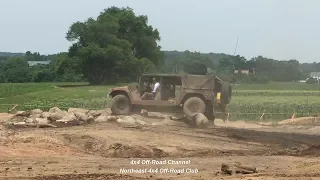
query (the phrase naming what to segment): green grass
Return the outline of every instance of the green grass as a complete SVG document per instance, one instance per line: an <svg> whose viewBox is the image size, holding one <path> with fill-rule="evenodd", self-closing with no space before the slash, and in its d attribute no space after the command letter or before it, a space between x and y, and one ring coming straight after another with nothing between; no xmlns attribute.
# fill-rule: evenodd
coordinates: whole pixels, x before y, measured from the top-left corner
<svg viewBox="0 0 320 180"><path fill-rule="evenodd" d="M86 84L66 83L33 83L27 84L0 84L0 91L2 95L0 98L0 111L2 112L6 111L11 108L15 104L19 104L19 110L39 108L43 109L47 109L54 106L58 106L63 108L76 107L84 107L93 109L98 108L105 108L107 101L107 95L111 87L120 86L124 84L122 84L111 86L89 86L67 87L59 87L59 86L68 84L69 85L84 85ZM10 91L9 86L13 89Z"/></svg>
<svg viewBox="0 0 320 180"><path fill-rule="evenodd" d="M311 116L317 114L320 107L320 86L317 84L309 85L302 83L271 83L266 85L254 84L249 84L233 85L233 95L231 103L228 107L232 119L238 119L259 120L260 116L265 112L264 119L286 119L291 117L295 111L297 117L302 116ZM126 84L120 84L109 86L90 86L85 83L25 83L17 84L0 84L0 112L4 112L12 108L14 104L19 104L19 110L33 109L38 108L43 110L47 110L52 107L57 106L63 109L71 107L79 107L91 109L101 109L107 107L109 101L107 94L110 88ZM70 87L60 87L64 85L73 85ZM82 86L74 86L74 85L80 85Z"/></svg>

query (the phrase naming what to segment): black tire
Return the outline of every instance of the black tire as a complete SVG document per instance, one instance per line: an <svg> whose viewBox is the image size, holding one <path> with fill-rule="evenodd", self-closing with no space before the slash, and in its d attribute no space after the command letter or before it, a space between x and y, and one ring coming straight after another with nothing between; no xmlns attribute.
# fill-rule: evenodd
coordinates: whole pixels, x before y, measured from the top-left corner
<svg viewBox="0 0 320 180"><path fill-rule="evenodd" d="M191 118L198 114L199 113L204 113L206 110L206 105L204 101L201 98L197 97L190 97L184 102L183 107L183 111L186 116Z"/></svg>
<svg viewBox="0 0 320 180"><path fill-rule="evenodd" d="M130 100L126 97L128 96L122 95L115 95L117 96L113 97L111 104L111 110L113 114L118 115L126 115L130 113L131 109L131 105Z"/></svg>
<svg viewBox="0 0 320 180"><path fill-rule="evenodd" d="M232 88L230 84L226 82L225 81L222 85L221 90L221 103L225 105L230 103L231 101L232 92Z"/></svg>

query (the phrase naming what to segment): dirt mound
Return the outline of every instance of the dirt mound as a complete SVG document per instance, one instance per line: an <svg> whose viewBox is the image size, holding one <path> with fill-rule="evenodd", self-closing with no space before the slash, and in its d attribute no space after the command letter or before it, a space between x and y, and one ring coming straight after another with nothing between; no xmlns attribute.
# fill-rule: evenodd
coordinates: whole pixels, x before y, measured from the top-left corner
<svg viewBox="0 0 320 180"><path fill-rule="evenodd" d="M121 158L150 158L155 157L159 158L160 157L164 157L168 155L167 153L160 149L134 145L133 146L119 143L115 143L115 144L110 145L108 151L108 156L112 157Z"/></svg>
<svg viewBox="0 0 320 180"><path fill-rule="evenodd" d="M156 158L164 157L168 156L168 153L160 149L154 147L135 145L131 145L119 143L115 143L108 145L106 141L98 138L87 135L83 135L79 136L69 134L65 134L63 135L64 141L65 143L77 149L82 152L89 154L97 154L104 157L125 158L151 158L158 157Z"/></svg>
<svg viewBox="0 0 320 180"><path fill-rule="evenodd" d="M69 145L79 150L80 151L85 152L90 154L91 153L99 152L104 148L106 144L105 141L98 139L88 135L80 135L64 134L62 135L64 143L67 145Z"/></svg>
<svg viewBox="0 0 320 180"><path fill-rule="evenodd" d="M10 138L7 139L10 140L11 143L31 143L35 144L40 143L46 143L58 145L62 145L62 142L54 138L42 136L43 137L35 136L22 136L16 135L18 136L14 136Z"/></svg>
<svg viewBox="0 0 320 180"><path fill-rule="evenodd" d="M299 155L304 156L308 156L319 157L320 155L320 144L316 144L318 145L313 145L308 148L301 151Z"/></svg>
<svg viewBox="0 0 320 180"><path fill-rule="evenodd" d="M39 176L32 179L39 180L98 180L96 179L103 180L137 180L135 179L140 180L155 179L153 178L145 178L132 176L119 174L68 174L64 175L59 175L43 176ZM158 178L156 179L161 180L161 178Z"/></svg>

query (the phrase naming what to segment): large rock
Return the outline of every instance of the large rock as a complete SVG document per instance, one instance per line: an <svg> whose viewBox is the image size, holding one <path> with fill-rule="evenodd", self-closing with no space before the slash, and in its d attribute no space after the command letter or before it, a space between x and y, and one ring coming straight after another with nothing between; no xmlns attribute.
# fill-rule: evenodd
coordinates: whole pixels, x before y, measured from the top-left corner
<svg viewBox="0 0 320 180"><path fill-rule="evenodd" d="M142 125L146 125L147 123L141 120L136 119L136 123Z"/></svg>
<svg viewBox="0 0 320 180"><path fill-rule="evenodd" d="M93 118L97 118L102 114L103 110L90 110L87 114L88 116L92 116Z"/></svg>
<svg viewBox="0 0 320 180"><path fill-rule="evenodd" d="M195 119L195 125L198 127L202 128L207 127L208 123L209 125L209 121L208 119L204 114L200 113L199 113L195 116L194 121Z"/></svg>
<svg viewBox="0 0 320 180"><path fill-rule="evenodd" d="M87 123L88 119L88 117L85 113L81 112L73 112L76 118L76 119L85 123ZM72 112L68 112L71 113L72 113Z"/></svg>
<svg viewBox="0 0 320 180"><path fill-rule="evenodd" d="M42 114L44 112L40 109L33 109L35 110L31 110L31 114L34 115L38 114Z"/></svg>
<svg viewBox="0 0 320 180"><path fill-rule="evenodd" d="M117 120L118 118L115 116L107 116L101 115L93 121L98 122L113 122Z"/></svg>
<svg viewBox="0 0 320 180"><path fill-rule="evenodd" d="M108 116L112 114L112 112L110 108L106 108L101 111L101 115Z"/></svg>
<svg viewBox="0 0 320 180"><path fill-rule="evenodd" d="M36 118L34 122L38 124L48 124L51 122L46 118Z"/></svg>
<svg viewBox="0 0 320 180"><path fill-rule="evenodd" d="M43 112L40 116L40 118L49 118L51 114L48 112Z"/></svg>
<svg viewBox="0 0 320 180"><path fill-rule="evenodd" d="M72 113L70 112L77 113L84 113L85 114L89 112L89 110L88 109L78 108L69 108L68 111L68 113Z"/></svg>
<svg viewBox="0 0 320 180"><path fill-rule="evenodd" d="M50 109L49 112L50 113L57 113L63 111L57 107L54 107Z"/></svg>
<svg viewBox="0 0 320 180"><path fill-rule="evenodd" d="M107 122L108 120L107 116L100 115L99 117L95 119L95 122Z"/></svg>
<svg viewBox="0 0 320 180"><path fill-rule="evenodd" d="M77 115L76 117L75 113L71 112L70 113L66 113L66 114L62 119L62 120L67 121L72 121L77 120Z"/></svg>
<svg viewBox="0 0 320 180"><path fill-rule="evenodd" d="M41 114L33 114L29 117L33 119L37 118L41 118Z"/></svg>
<svg viewBox="0 0 320 180"><path fill-rule="evenodd" d="M77 118L73 112L69 112L71 113L66 113L68 114L61 119L55 121L58 123L62 123L76 125L82 124L81 121L78 121Z"/></svg>
<svg viewBox="0 0 320 180"><path fill-rule="evenodd" d="M133 117L129 116L124 116L116 120L118 123L128 125L136 125L137 123L135 119Z"/></svg>
<svg viewBox="0 0 320 180"><path fill-rule="evenodd" d="M31 118L28 118L24 121L27 123L35 123L35 120Z"/></svg>
<svg viewBox="0 0 320 180"><path fill-rule="evenodd" d="M19 111L13 116L20 116L29 117L31 115L31 111Z"/></svg>
<svg viewBox="0 0 320 180"><path fill-rule="evenodd" d="M50 120L54 121L62 119L69 114L65 111L55 111L55 113L50 113L49 117L47 118ZM73 113L72 113L73 115L75 114Z"/></svg>

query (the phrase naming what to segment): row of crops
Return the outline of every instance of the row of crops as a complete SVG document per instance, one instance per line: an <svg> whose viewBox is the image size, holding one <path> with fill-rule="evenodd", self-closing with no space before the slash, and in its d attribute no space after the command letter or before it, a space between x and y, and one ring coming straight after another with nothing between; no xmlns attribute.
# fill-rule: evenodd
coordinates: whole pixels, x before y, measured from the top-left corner
<svg viewBox="0 0 320 180"><path fill-rule="evenodd" d="M320 90L318 91L309 91L303 90L305 91L293 90L282 90L278 91L274 90L234 90L232 94L234 95L232 96L271 96L269 97L278 96L320 96Z"/></svg>

